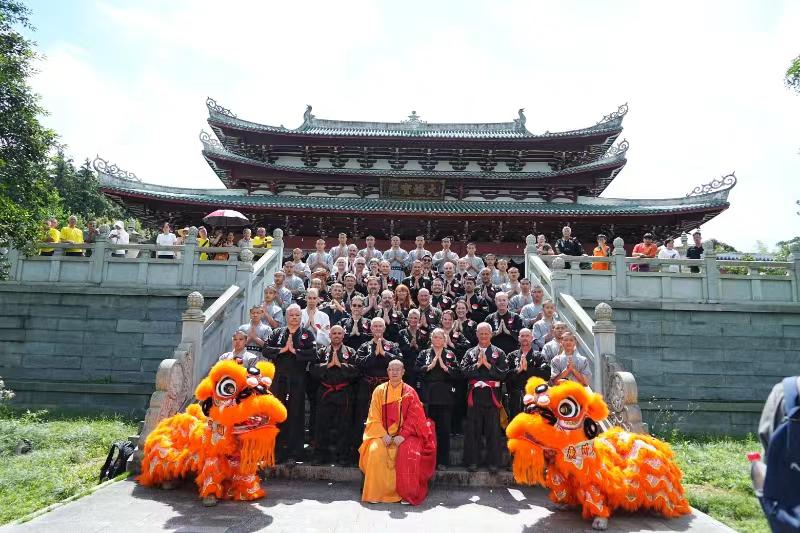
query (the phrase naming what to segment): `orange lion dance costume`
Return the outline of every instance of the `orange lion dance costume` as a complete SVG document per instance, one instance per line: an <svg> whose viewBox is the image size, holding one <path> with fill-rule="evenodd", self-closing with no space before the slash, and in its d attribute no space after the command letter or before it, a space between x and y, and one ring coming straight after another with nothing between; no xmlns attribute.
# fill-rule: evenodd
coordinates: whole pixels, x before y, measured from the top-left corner
<svg viewBox="0 0 800 533"><path fill-rule="evenodd" d="M619 509L630 511L645 509L670 517L677 517L690 511L681 483L682 473L672 460L674 453L667 444L648 435L629 432L617 427L599 434L597 421L608 417L608 408L601 396L572 381L566 381L550 387L540 378L532 377L526 383L525 411L517 415L507 427L508 447L513 456L513 472L515 480L522 484L537 484L550 489L550 499L561 506L581 506L584 519L593 519L594 529L606 529L612 510Z"/></svg>
<svg viewBox="0 0 800 533"><path fill-rule="evenodd" d="M195 395L201 404L191 404L186 411L161 421L146 439L141 474L138 480L142 485L171 488L175 482L194 472L200 496L206 505L213 505L219 499L252 500L262 498L265 494L256 471L260 466L273 466L275 441L278 431L276 425L287 418L287 410L269 390L275 370L271 362L260 362L254 367L246 368L234 361L220 361L215 364L196 388Z"/></svg>

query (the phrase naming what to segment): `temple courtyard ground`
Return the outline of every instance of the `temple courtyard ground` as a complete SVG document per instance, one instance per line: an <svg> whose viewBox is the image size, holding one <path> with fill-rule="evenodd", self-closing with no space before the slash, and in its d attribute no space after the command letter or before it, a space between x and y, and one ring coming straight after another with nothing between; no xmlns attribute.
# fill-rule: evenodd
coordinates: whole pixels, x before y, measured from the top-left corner
<svg viewBox="0 0 800 533"><path fill-rule="evenodd" d="M365 505L359 501L359 484L276 480L266 481L267 498L257 503L223 502L212 508L203 507L197 497L195 487L188 483L173 492L141 487L130 479L106 485L89 495L40 515L27 522L0 527L1 532L43 531L64 533L173 531L206 533L271 531L296 533L301 531L344 532L352 531L367 532L402 531L408 533L481 531L495 533L510 531L543 531L547 533L591 531L589 522L582 520L578 511L556 511L541 488L511 488L433 487L424 505L413 507L396 504ZM612 518L608 531L645 532L726 532L734 531L703 513L696 512L674 521L648 515L620 515Z"/></svg>

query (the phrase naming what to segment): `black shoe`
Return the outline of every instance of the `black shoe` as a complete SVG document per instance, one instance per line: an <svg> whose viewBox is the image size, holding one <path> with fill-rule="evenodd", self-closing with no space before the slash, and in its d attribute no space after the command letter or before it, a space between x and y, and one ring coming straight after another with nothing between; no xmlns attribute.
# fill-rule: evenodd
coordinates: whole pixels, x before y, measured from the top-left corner
<svg viewBox="0 0 800 533"><path fill-rule="evenodd" d="M498 471L498 467L495 465L489 465L488 467L488 471L493 474L497 473Z"/></svg>
<svg viewBox="0 0 800 533"><path fill-rule="evenodd" d="M476 472L478 469L478 465L474 464L470 464L469 466L468 464L467 470L470 472Z"/></svg>

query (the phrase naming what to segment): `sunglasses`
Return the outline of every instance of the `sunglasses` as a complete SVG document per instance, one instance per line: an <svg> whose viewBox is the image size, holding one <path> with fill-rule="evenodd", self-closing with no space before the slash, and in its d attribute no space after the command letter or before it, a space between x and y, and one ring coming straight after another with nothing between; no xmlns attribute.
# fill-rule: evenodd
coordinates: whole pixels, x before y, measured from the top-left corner
<svg viewBox="0 0 800 533"><path fill-rule="evenodd" d="M351 304L351 308L361 308L364 306L361 304Z"/></svg>

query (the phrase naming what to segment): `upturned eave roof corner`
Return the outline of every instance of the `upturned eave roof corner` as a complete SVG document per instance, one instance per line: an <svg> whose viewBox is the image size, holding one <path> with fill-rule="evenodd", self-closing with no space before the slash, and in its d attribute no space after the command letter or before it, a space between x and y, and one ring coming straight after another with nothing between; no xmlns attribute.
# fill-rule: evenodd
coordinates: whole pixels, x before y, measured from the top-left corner
<svg viewBox="0 0 800 533"><path fill-rule="evenodd" d="M596 126L613 127L617 127L621 126L622 121L629 109L627 102L619 106L617 110L604 116L600 121L598 121Z"/></svg>
<svg viewBox="0 0 800 533"><path fill-rule="evenodd" d="M112 163L98 155L97 154L92 163L92 167L98 174L99 179L102 183L104 180L131 184L132 183L142 183L141 179L137 177L135 173L124 170L114 163Z"/></svg>
<svg viewBox="0 0 800 533"><path fill-rule="evenodd" d="M737 178L734 171L715 179L709 182L699 185L686 194L686 198L700 196L713 196L727 201L728 194L737 185Z"/></svg>

